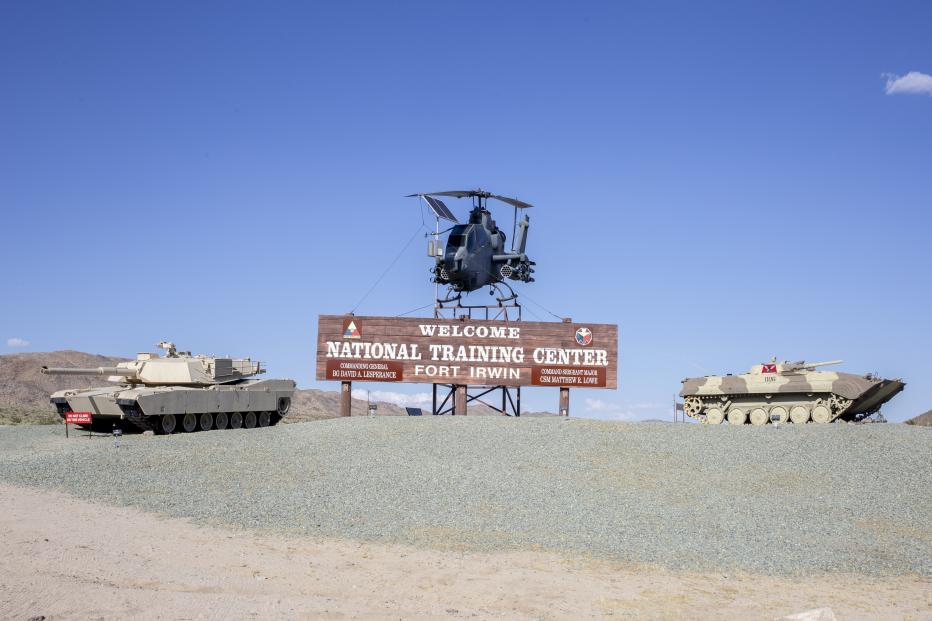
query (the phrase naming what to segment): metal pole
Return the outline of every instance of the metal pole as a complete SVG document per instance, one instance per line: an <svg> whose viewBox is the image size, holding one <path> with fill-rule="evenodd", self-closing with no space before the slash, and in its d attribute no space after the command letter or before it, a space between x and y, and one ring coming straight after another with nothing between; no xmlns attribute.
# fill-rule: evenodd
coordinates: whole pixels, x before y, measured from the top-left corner
<svg viewBox="0 0 932 621"><path fill-rule="evenodd" d="M440 224L440 220L439 215L436 219L435 236L435 254L437 251L437 247L439 244ZM439 283L435 282L435 319L438 315L437 316L438 309L436 308L437 304L437 300L439 300ZM432 258L436 265L436 257L432 257Z"/></svg>

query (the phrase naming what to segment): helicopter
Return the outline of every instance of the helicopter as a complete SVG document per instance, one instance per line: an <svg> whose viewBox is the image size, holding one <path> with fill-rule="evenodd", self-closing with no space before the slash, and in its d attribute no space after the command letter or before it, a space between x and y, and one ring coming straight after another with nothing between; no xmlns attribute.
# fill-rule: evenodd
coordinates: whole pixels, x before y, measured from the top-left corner
<svg viewBox="0 0 932 621"><path fill-rule="evenodd" d="M437 218L436 242L429 243L429 253L435 261L432 282L449 287L447 297L437 301L441 303L458 300L463 295L489 285L491 295L499 292L498 303L516 299L517 295L505 281L507 279L533 283L534 264L525 253L529 220L526 214L518 221L518 210L532 208L531 204L478 189L473 190L431 192L408 195L422 197ZM505 250L506 235L497 225L486 204L490 197L514 207L514 240L511 250ZM474 199L467 224L460 223L438 196ZM440 219L454 222L453 226L445 231L438 230ZM439 235L449 231L445 248L440 248ZM508 294L503 293L500 287L507 288Z"/></svg>

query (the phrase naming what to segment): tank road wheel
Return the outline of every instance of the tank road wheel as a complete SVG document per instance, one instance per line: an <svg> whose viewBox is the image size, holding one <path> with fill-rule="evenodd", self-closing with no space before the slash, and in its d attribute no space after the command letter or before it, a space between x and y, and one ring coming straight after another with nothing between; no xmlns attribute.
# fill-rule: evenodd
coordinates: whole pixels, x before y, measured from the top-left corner
<svg viewBox="0 0 932 621"><path fill-rule="evenodd" d="M177 421L175 415L165 415L160 417L158 427L158 431L162 434L169 435L175 432L177 425Z"/></svg>
<svg viewBox="0 0 932 621"><path fill-rule="evenodd" d="M812 408L811 418L813 422L820 424L825 424L831 422L832 417L828 406L824 404L819 404Z"/></svg>
<svg viewBox="0 0 932 621"><path fill-rule="evenodd" d="M810 415L808 407L801 405L796 405L791 408L790 413L790 420L795 424L804 424L808 422Z"/></svg>
<svg viewBox="0 0 932 621"><path fill-rule="evenodd" d="M749 416L751 424L757 426L762 426L767 424L769 420L769 417L766 411L762 408L756 408L751 411Z"/></svg>
<svg viewBox="0 0 932 621"><path fill-rule="evenodd" d="M223 430L227 428L229 423L229 418L226 412L218 412L214 417L214 425L215 429Z"/></svg>
<svg viewBox="0 0 932 621"><path fill-rule="evenodd" d="M729 410L727 416L728 421L730 425L744 425L747 421L747 413L740 408L734 407Z"/></svg>
<svg viewBox="0 0 932 621"><path fill-rule="evenodd" d="M243 425L243 417L242 413L238 412L232 412L229 417L229 427L232 429L240 429Z"/></svg>
<svg viewBox="0 0 932 621"><path fill-rule="evenodd" d="M258 416L258 427L266 427L270 426L271 422L271 413L266 411L261 411Z"/></svg>
<svg viewBox="0 0 932 621"><path fill-rule="evenodd" d="M684 399L683 408L685 414L693 418L697 418L700 414L702 410L702 403L700 399L696 397L687 397Z"/></svg>
<svg viewBox="0 0 932 621"><path fill-rule="evenodd" d="M769 418L771 422L775 423L784 424L788 422L789 418L789 414L787 410L782 406L776 406L771 408Z"/></svg>
<svg viewBox="0 0 932 621"><path fill-rule="evenodd" d="M287 414L290 409L291 405L291 399L284 397L278 399L277 406L277 413L279 417L283 417Z"/></svg>
<svg viewBox="0 0 932 621"><path fill-rule="evenodd" d="M719 425L724 421L725 417L724 413L721 409L716 407L709 408L706 413L706 423L713 425Z"/></svg>
<svg viewBox="0 0 932 621"><path fill-rule="evenodd" d="M257 417L255 412L248 412L243 419L243 423L246 429L250 429L255 428L257 423Z"/></svg>
<svg viewBox="0 0 932 621"><path fill-rule="evenodd" d="M184 431L189 433L195 431L197 427L198 420L196 415L192 413L186 413L182 418L182 427Z"/></svg>
<svg viewBox="0 0 932 621"><path fill-rule="evenodd" d="M213 428L214 422L214 418L212 414L208 412L200 414L198 422L199 424L199 429L202 431L208 431Z"/></svg>

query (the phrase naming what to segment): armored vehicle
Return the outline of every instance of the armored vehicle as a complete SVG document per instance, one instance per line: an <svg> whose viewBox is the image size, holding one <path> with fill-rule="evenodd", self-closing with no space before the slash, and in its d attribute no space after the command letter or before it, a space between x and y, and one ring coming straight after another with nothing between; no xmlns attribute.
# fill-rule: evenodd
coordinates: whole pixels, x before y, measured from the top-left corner
<svg viewBox="0 0 932 621"><path fill-rule="evenodd" d="M803 424L808 422L825 423L836 421L859 421L879 411L880 407L901 391L906 385L899 379L887 380L868 374L863 376L846 373L817 370L823 366L838 364L843 361L778 363L773 362L755 365L746 374L702 377L685 379L680 394L684 398L683 409L686 414L709 424L719 424L727 419L730 424L745 424L764 425L771 422Z"/></svg>
<svg viewBox="0 0 932 621"><path fill-rule="evenodd" d="M153 353L139 353L135 360L120 363L114 367L84 368L42 368L42 373L64 375L107 376L107 381L118 382L118 386L57 391L49 398L64 419L66 412L91 412L96 426L111 426L126 420L141 429L168 435L182 429L187 432L274 425L288 412L296 385L291 379L260 379L252 377L265 372L260 362L244 359L198 355L177 351L172 342L161 342L158 346L167 352L163 357Z"/></svg>

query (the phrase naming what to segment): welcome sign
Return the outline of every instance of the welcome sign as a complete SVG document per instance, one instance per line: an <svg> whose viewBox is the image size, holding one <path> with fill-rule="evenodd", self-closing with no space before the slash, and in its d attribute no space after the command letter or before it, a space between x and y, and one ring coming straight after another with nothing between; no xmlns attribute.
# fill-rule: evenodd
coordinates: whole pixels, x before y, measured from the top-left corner
<svg viewBox="0 0 932 621"><path fill-rule="evenodd" d="M318 321L317 380L439 383L460 385L576 387L581 388L617 388L618 328L615 324L410 318L342 315L321 315Z"/></svg>

